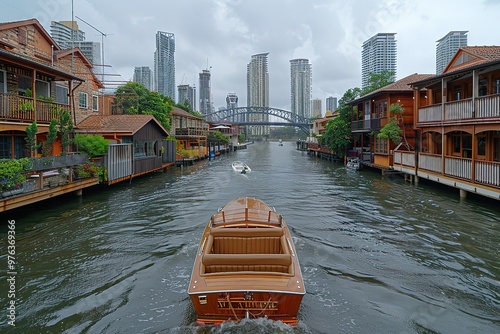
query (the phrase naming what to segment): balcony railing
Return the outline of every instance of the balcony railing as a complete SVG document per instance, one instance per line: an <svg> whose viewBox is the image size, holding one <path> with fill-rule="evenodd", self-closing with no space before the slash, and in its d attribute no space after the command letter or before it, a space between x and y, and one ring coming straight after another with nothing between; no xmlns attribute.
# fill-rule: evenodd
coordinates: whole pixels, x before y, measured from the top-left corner
<svg viewBox="0 0 500 334"><path fill-rule="evenodd" d="M500 94L492 95L475 98L474 103L472 99L463 99L465 100L446 102L444 105L444 118L443 120L442 104L438 104L420 107L418 110L418 122L421 123L447 121L487 118L500 117Z"/></svg>
<svg viewBox="0 0 500 334"><path fill-rule="evenodd" d="M404 166L415 167L415 152L399 151L394 151L394 164L398 164Z"/></svg>
<svg viewBox="0 0 500 334"><path fill-rule="evenodd" d="M500 162L482 161L475 161L475 181L483 184L496 187L500 187Z"/></svg>
<svg viewBox="0 0 500 334"><path fill-rule="evenodd" d="M40 124L45 123L50 123L52 119L59 119L60 110L69 110L69 105L62 104L43 100L36 100L32 98L15 95L0 93L0 120L12 121L31 122L35 121Z"/></svg>
<svg viewBox="0 0 500 334"><path fill-rule="evenodd" d="M464 158L458 158L447 156L445 158L445 167L444 169L445 175L456 177L467 180L472 180L472 159Z"/></svg>
<svg viewBox="0 0 500 334"><path fill-rule="evenodd" d="M419 152L419 161L418 165L419 169L423 169L428 170L434 172L441 173L442 169L442 159L441 155L435 155L421 152L420 154Z"/></svg>

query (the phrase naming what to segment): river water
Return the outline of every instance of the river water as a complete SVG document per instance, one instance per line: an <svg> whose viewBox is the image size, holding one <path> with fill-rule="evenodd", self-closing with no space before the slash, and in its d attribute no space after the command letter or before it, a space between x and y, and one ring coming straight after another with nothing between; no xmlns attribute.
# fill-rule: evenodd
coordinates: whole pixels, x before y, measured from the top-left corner
<svg viewBox="0 0 500 334"><path fill-rule="evenodd" d="M343 165L312 157L295 149L295 143L288 142L281 146L274 142L254 143L242 150L186 167L174 167L165 173L148 175L94 192L85 191L82 198L58 198L29 209L10 212L1 217L1 303L3 311L0 324L2 333L455 333L500 333L500 203L476 198L460 199L457 190L439 188L434 184L411 185L399 177L382 177L378 171L347 171ZM263 319L223 325L217 328L203 328L194 324L195 315L186 291L196 251L204 226L213 212L239 195L259 197L282 214L291 230L301 264L307 292L301 305L299 326L293 328ZM7 324L7 232L8 220L15 220L16 236L16 328ZM232 171L230 163L240 159L250 165L252 172L241 175Z"/></svg>

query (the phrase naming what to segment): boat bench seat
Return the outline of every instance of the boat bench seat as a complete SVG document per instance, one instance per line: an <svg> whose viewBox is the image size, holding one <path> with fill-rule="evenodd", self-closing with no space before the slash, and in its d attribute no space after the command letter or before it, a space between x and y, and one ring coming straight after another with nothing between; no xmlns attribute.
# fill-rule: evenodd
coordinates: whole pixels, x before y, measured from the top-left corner
<svg viewBox="0 0 500 334"><path fill-rule="evenodd" d="M290 254L204 254L202 258L202 274L218 273L225 272L239 272L243 271L250 272L267 272L290 273L290 269L292 261Z"/></svg>
<svg viewBox="0 0 500 334"><path fill-rule="evenodd" d="M283 243L283 230L271 228L243 228L239 229L229 228L224 229L212 229L211 234L208 241L209 247L207 248L209 253L220 254L277 254L286 253L286 248Z"/></svg>

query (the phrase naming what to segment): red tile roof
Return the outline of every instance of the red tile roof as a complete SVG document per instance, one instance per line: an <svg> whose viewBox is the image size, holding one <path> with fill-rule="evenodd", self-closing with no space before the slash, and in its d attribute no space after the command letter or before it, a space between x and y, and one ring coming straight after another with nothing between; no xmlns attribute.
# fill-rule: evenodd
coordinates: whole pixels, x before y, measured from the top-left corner
<svg viewBox="0 0 500 334"><path fill-rule="evenodd" d="M101 115L93 115L88 117L77 125L75 128L76 132L85 133L112 133L116 132L125 133L132 135L134 134L148 123L152 121L155 122L168 136L168 133L158 121L151 115L146 115L142 114L140 115L109 115L105 116Z"/></svg>
<svg viewBox="0 0 500 334"><path fill-rule="evenodd" d="M485 64L491 63L500 62L500 46L464 46L459 49L449 63L442 74L447 74L455 72L469 68L474 67ZM466 53L475 58L474 60L468 61L456 66L451 66L459 56L459 55L465 53Z"/></svg>

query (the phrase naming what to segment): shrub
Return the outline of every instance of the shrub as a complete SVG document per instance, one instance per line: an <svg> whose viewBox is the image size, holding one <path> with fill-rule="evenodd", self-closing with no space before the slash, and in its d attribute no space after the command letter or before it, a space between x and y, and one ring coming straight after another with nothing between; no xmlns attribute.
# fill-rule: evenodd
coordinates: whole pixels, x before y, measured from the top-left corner
<svg viewBox="0 0 500 334"><path fill-rule="evenodd" d="M78 147L79 150L84 152L88 154L90 158L100 155L106 154L108 149L109 142L110 141L99 135L92 135L76 134L75 139L75 143Z"/></svg>

